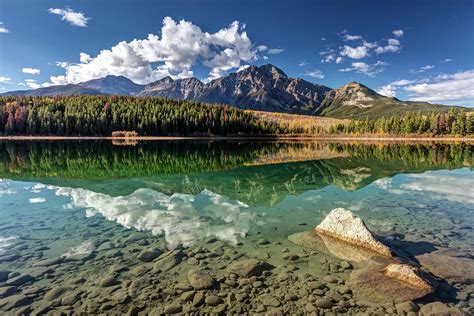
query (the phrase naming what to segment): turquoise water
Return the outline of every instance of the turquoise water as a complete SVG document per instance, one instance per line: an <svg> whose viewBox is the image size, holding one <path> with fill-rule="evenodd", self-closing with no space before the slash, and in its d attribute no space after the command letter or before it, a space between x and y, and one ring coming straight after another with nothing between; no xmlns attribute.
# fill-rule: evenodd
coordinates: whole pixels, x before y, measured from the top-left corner
<svg viewBox="0 0 474 316"><path fill-rule="evenodd" d="M301 278L323 280L332 273L341 280L339 287L348 280L350 271L333 271L313 266L311 261L339 264L338 258L305 250L287 240L288 235L313 229L334 208L343 207L360 216L373 232L403 249L414 244L454 249L467 258L472 258L474 247L474 174L472 170L472 144L366 144L235 142L146 142L118 145L104 142L0 142L0 271L10 272L0 289L12 286L6 283L16 274L33 276L32 280L15 285L10 295L0 295L0 307L5 311L71 311L123 313L135 307L137 312L162 311L171 305L179 305L181 311L222 312L262 312L278 307L282 312L309 311L307 305L312 303L316 311L324 309L313 303L307 294L298 294L298 300L285 300L285 286L275 286L271 280L261 279L266 286L256 288L238 304L230 304L225 299L233 290L238 295L245 286L225 288L226 281L218 281L225 267L241 258L257 258ZM221 297L220 304L193 305L180 297L186 291L176 285L186 281L187 272L194 266L205 268L221 285L205 294ZM437 301L470 313L473 307L472 280L448 284L443 291L417 302L418 306ZM144 249L171 253L181 248L188 257L164 274L157 273L151 263L137 258ZM396 312L393 303L366 307L348 294L331 310L339 312L377 311ZM281 293L280 304L261 307L257 302L260 293ZM130 282L138 278L147 280L141 295L131 295ZM296 253L307 260L287 262L284 253ZM57 285L68 290L56 295L48 294ZM105 287L100 280L108 277L115 280ZM57 262L43 265L37 263L59 258ZM75 299L65 299L70 293ZM166 293L172 287L175 293Z"/></svg>

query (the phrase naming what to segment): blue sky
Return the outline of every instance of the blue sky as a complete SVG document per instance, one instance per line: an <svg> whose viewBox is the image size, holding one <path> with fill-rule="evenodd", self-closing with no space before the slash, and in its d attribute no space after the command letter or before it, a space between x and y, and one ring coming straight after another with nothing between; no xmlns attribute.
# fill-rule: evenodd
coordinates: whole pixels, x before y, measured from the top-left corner
<svg viewBox="0 0 474 316"><path fill-rule="evenodd" d="M111 74L124 75L139 83L148 83L169 74L175 78L195 76L204 81L213 79L249 65L274 64L293 77L299 77L331 87L338 87L350 81L358 81L384 94L406 100L423 100L447 104L474 105L474 1L348 1L274 1L252 0L157 1L99 0L67 1L1 0L0 8L0 91L34 88L54 84L75 83Z"/></svg>

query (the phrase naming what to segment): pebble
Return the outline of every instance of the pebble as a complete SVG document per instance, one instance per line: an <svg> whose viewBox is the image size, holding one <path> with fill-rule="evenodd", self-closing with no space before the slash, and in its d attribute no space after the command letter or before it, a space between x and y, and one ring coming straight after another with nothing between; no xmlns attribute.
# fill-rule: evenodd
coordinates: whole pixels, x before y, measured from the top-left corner
<svg viewBox="0 0 474 316"><path fill-rule="evenodd" d="M145 250L141 252L138 254L137 259L143 262L150 262L157 258L162 254L161 250Z"/></svg>
<svg viewBox="0 0 474 316"><path fill-rule="evenodd" d="M204 301L204 294L201 292L197 292L194 296L192 303L193 303L193 306L201 306Z"/></svg>
<svg viewBox="0 0 474 316"><path fill-rule="evenodd" d="M105 278L100 281L100 286L103 287L108 287L113 286L119 284L119 283L114 277L110 276Z"/></svg>
<svg viewBox="0 0 474 316"><path fill-rule="evenodd" d="M32 276L28 274L23 274L25 275L19 275L15 277L11 278L6 281L6 285L11 286L18 286L22 285L26 283L34 282L35 280Z"/></svg>
<svg viewBox="0 0 474 316"><path fill-rule="evenodd" d="M317 306L321 308L328 309L332 308L334 305L334 301L330 298L324 297L326 298L317 299L315 303L316 303Z"/></svg>
<svg viewBox="0 0 474 316"><path fill-rule="evenodd" d="M182 306L176 303L171 303L165 307L164 312L166 314L173 314L180 313L182 310Z"/></svg>
<svg viewBox="0 0 474 316"><path fill-rule="evenodd" d="M353 268L352 264L346 261L341 261L340 265L341 267L342 268L346 270L351 269Z"/></svg>
<svg viewBox="0 0 474 316"><path fill-rule="evenodd" d="M195 292L193 291L188 291L183 293L182 293L181 297L180 297L182 301L187 302L188 302L192 301L195 295Z"/></svg>
<svg viewBox="0 0 474 316"><path fill-rule="evenodd" d="M266 306L278 307L281 304L279 300L268 294L264 294L258 297L258 298L260 302Z"/></svg>
<svg viewBox="0 0 474 316"><path fill-rule="evenodd" d="M266 239L259 239L257 242L258 245L266 245L270 244L270 241Z"/></svg>
<svg viewBox="0 0 474 316"><path fill-rule="evenodd" d="M294 294L290 294L288 293L286 294L285 295L285 300L288 301L296 301L298 300L298 296Z"/></svg>
<svg viewBox="0 0 474 316"><path fill-rule="evenodd" d="M8 278L8 276L10 272L8 271L0 271L0 282L3 282L7 280Z"/></svg>
<svg viewBox="0 0 474 316"><path fill-rule="evenodd" d="M18 290L19 289L15 286L10 286L8 287L0 287L0 297L4 297L9 296L17 292Z"/></svg>
<svg viewBox="0 0 474 316"><path fill-rule="evenodd" d="M0 300L0 306L1 306L3 310L10 310L10 309L26 305L30 302L29 298L23 294L16 294Z"/></svg>
<svg viewBox="0 0 474 316"><path fill-rule="evenodd" d="M216 306L220 304L221 300L218 296L214 295L210 295L205 298L205 303L210 306Z"/></svg>
<svg viewBox="0 0 474 316"><path fill-rule="evenodd" d="M261 275L263 271L272 269L273 267L264 261L260 261L256 259L246 259L231 263L227 268L227 272L236 274L243 277L256 276Z"/></svg>
<svg viewBox="0 0 474 316"><path fill-rule="evenodd" d="M71 289L67 287L57 286L59 287L55 287L49 291L44 295L44 299L48 301L52 301L55 300L60 297L66 292L70 290Z"/></svg>

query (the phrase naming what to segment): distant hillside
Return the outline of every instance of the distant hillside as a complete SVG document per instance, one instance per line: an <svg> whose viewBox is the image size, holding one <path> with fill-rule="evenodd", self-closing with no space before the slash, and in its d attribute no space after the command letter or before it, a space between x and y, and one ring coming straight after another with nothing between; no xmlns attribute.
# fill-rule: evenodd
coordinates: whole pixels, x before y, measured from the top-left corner
<svg viewBox="0 0 474 316"><path fill-rule="evenodd" d="M263 121L274 122L286 128L294 133L305 134L327 134L330 132L331 128L338 124L347 124L351 121L348 120L325 117L306 115L291 114L274 112L270 112L247 110L246 112L251 113Z"/></svg>
<svg viewBox="0 0 474 316"><path fill-rule="evenodd" d="M436 112L447 112L452 106L438 105L423 102L401 101L396 98L392 98L383 96L363 85L354 81L342 87L330 91L320 107L324 110L319 114L323 116L342 118L356 119L375 118L406 115L407 113L418 112L425 114Z"/></svg>
<svg viewBox="0 0 474 316"><path fill-rule="evenodd" d="M74 95L121 95L145 97L150 96L158 96L182 100L194 100L209 103L227 104L240 109L324 116L329 117L358 119L387 117L395 115L399 116L414 112L429 113L434 112L447 112L450 107L422 102L401 101L397 99L383 96L360 83L352 82L342 87L335 89L306 81L300 78L290 78L280 69L270 64L259 66L250 66L243 70L212 81L206 84L195 78L190 78L174 80L169 76L146 85L139 85L122 76L110 76L81 83L41 88L33 90L12 91L2 95L35 96Z"/></svg>

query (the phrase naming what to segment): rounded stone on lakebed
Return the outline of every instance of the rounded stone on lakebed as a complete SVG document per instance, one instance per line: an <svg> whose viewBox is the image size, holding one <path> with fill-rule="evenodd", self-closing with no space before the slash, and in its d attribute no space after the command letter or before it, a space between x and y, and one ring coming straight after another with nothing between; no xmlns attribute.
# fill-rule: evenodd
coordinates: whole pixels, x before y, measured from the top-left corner
<svg viewBox="0 0 474 316"><path fill-rule="evenodd" d="M194 289L199 290L212 288L215 282L213 278L206 272L201 270L192 270L188 272L187 277L190 284Z"/></svg>
<svg viewBox="0 0 474 316"><path fill-rule="evenodd" d="M242 277L258 276L262 274L263 271L273 269L273 266L263 261L260 261L256 259L246 259L234 262L227 267L227 272L236 274Z"/></svg>

